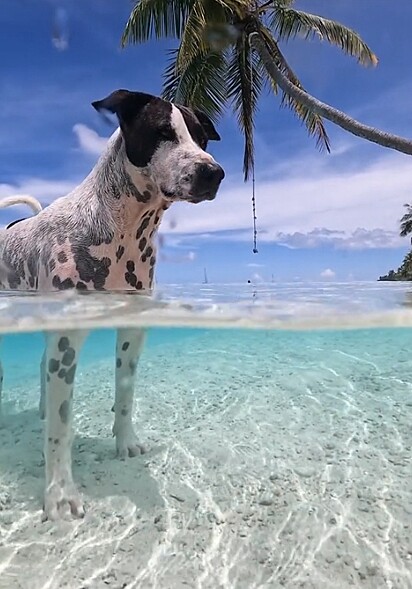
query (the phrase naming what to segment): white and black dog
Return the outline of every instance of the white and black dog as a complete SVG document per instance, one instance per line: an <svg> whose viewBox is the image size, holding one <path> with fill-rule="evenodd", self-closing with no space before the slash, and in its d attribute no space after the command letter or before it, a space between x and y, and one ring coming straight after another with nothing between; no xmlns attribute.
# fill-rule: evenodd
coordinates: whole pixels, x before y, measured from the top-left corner
<svg viewBox="0 0 412 589"><path fill-rule="evenodd" d="M225 172L205 150L209 140L221 140L211 121L205 114L144 93L119 90L92 105L97 111L106 110L116 114L120 127L109 140L107 149L86 179L68 195L58 199L42 211L38 202L27 197L5 199L0 207L18 203L27 203L38 215L16 222L0 232L0 259L3 269L0 288L7 289L48 291L69 289L88 290L151 291L156 260L154 239L165 210L176 200L196 203L214 199ZM84 515L83 501L73 481L71 460L73 383L80 350L87 333L79 329L62 333L46 333L46 347L41 366L41 392L40 411L46 418L44 454L46 466L46 480L44 504L44 519L57 519L69 508L74 516L80 517ZM144 331L135 329L119 329L117 333L115 394L113 434L116 438L117 455L122 459L141 453L142 449L134 432L132 421L133 398L136 368L144 340Z"/></svg>

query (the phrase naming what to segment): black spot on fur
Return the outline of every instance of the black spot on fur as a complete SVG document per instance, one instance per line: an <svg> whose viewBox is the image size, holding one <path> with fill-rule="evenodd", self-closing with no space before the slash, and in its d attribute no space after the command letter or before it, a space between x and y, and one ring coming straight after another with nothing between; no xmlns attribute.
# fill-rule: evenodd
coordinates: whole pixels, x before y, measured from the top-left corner
<svg viewBox="0 0 412 589"><path fill-rule="evenodd" d="M60 352L64 352L69 348L70 344L69 338L65 336L64 336L60 338L58 344L58 348Z"/></svg>
<svg viewBox="0 0 412 589"><path fill-rule="evenodd" d="M128 410L126 409L122 409L121 411L121 415L123 416L127 416L128 414Z"/></svg>
<svg viewBox="0 0 412 589"><path fill-rule="evenodd" d="M141 281L138 281L135 287L137 289L135 290L139 290L143 289L143 285Z"/></svg>
<svg viewBox="0 0 412 589"><path fill-rule="evenodd" d="M82 282L92 282L95 290L103 290L108 275L110 271L111 259L107 257L99 258L92 256L87 246L72 245L72 252L77 271ZM95 245L91 243L88 245Z"/></svg>
<svg viewBox="0 0 412 589"><path fill-rule="evenodd" d="M57 376L61 379L65 379L66 377L67 372L65 368L61 368L59 371Z"/></svg>
<svg viewBox="0 0 412 589"><path fill-rule="evenodd" d="M119 358L117 358L116 361L116 367L119 368L120 368L122 364L122 360Z"/></svg>
<svg viewBox="0 0 412 589"><path fill-rule="evenodd" d="M73 362L75 358L75 350L71 347L69 347L64 353L63 357L61 361L64 366L70 366Z"/></svg>
<svg viewBox="0 0 412 589"><path fill-rule="evenodd" d="M48 369L49 373L55 373L59 370L60 366L60 362L56 359L52 359L54 358L50 359L48 365Z"/></svg>
<svg viewBox="0 0 412 589"><path fill-rule="evenodd" d="M76 289L79 290L87 290L88 288L86 284L80 281L79 280L76 284Z"/></svg>
<svg viewBox="0 0 412 589"><path fill-rule="evenodd" d="M125 279L128 284L134 288L136 287L137 281L137 277L134 273L130 272L126 272L125 275Z"/></svg>
<svg viewBox="0 0 412 589"><path fill-rule="evenodd" d="M63 280L61 280L59 276L55 275L52 280L52 283L53 287L59 290L65 290L74 288L74 283L72 279L71 278L67 278Z"/></svg>
<svg viewBox="0 0 412 589"><path fill-rule="evenodd" d="M132 373L134 373L136 370L138 361L134 359L129 361L129 367Z"/></svg>
<svg viewBox="0 0 412 589"><path fill-rule="evenodd" d="M150 266L154 267L153 266L155 265L156 261L156 260L155 256L152 256L150 260Z"/></svg>
<svg viewBox="0 0 412 589"><path fill-rule="evenodd" d="M139 249L142 253L143 252L145 248L147 243L147 239L144 237L142 237L139 243Z"/></svg>
<svg viewBox="0 0 412 589"><path fill-rule="evenodd" d="M145 252L145 256L148 257L150 257L153 253L153 249L150 245L146 250Z"/></svg>
<svg viewBox="0 0 412 589"><path fill-rule="evenodd" d="M68 260L66 253L63 251L62 251L58 253L57 259L59 263L66 263Z"/></svg>
<svg viewBox="0 0 412 589"><path fill-rule="evenodd" d="M116 259L118 263L119 261L123 255L125 251L125 248L121 245L120 244L116 252Z"/></svg>
<svg viewBox="0 0 412 589"><path fill-rule="evenodd" d="M137 231L136 235L136 239L140 239L147 228L149 224L150 221L149 218L144 218L146 219L143 219L140 226Z"/></svg>
<svg viewBox="0 0 412 589"><path fill-rule="evenodd" d="M135 264L133 260L128 260L126 264L126 268L128 272L134 272L135 268Z"/></svg>
<svg viewBox="0 0 412 589"><path fill-rule="evenodd" d="M65 379L66 384L70 385L73 384L75 375L76 368L76 364L73 364L67 371Z"/></svg>
<svg viewBox="0 0 412 589"><path fill-rule="evenodd" d="M128 347L129 349L130 342L124 342L122 345L122 349L123 351L127 351Z"/></svg>

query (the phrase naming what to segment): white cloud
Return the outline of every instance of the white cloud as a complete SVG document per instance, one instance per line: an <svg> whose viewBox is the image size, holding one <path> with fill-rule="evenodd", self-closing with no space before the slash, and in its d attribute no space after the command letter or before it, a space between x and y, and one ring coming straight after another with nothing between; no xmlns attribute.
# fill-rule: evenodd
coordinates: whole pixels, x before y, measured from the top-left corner
<svg viewBox="0 0 412 589"><path fill-rule="evenodd" d="M264 264L258 263L249 263L248 262L247 267L252 268L260 268L264 267Z"/></svg>
<svg viewBox="0 0 412 589"><path fill-rule="evenodd" d="M108 138L102 137L95 131L87 126L79 123L73 126L73 130L77 137L79 144L80 148L86 152L95 155L100 155L105 148L107 144Z"/></svg>
<svg viewBox="0 0 412 589"><path fill-rule="evenodd" d="M320 276L323 278L330 279L335 277L336 275L335 271L329 268L327 268L320 273Z"/></svg>
<svg viewBox="0 0 412 589"><path fill-rule="evenodd" d="M321 245L330 245L337 248L353 249L389 247L399 247L407 244L407 240L398 237L398 222L403 213L403 203L412 200L410 175L411 161L407 156L386 153L379 158L353 170L355 158L349 160L351 167L338 156L332 160L324 158L321 166L310 157L301 157L288 163L282 162L272 172L272 179L257 183L257 210L259 237L260 242L277 242L289 247L317 247ZM251 216L251 186L229 179L223 186L215 201L196 206L180 203L172 208L176 226L172 233L181 238L193 234L215 238L214 233L222 230L221 238L228 239L250 240ZM164 232L172 231L165 225Z"/></svg>

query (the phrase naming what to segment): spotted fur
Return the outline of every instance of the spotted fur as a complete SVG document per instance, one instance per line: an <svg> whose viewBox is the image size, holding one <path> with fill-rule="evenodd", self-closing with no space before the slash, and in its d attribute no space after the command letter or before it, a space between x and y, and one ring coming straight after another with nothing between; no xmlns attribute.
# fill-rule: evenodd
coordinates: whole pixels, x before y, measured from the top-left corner
<svg viewBox="0 0 412 589"><path fill-rule="evenodd" d="M172 203L178 200L197 202L214 199L224 174L222 169L205 150L208 140L218 140L219 136L210 120L204 115L147 94L120 90L92 105L98 110L106 110L116 114L120 127L110 139L106 150L86 179L68 195L58 199L44 210L32 197L12 197L0 203L0 208L12 204L27 203L37 215L10 224L6 230L0 230L0 288L24 290L95 290L152 291L156 258L155 237L164 213ZM41 387L40 414L46 417L45 438L46 486L44 500L44 519L58 519L66 507L75 518L84 516L83 502L73 482L71 460L71 433L73 391L76 369L81 348L87 333L77 330L66 333L46 333L46 347L41 364ZM116 438L117 455L122 459L142 453L143 448L137 439L132 422L134 385L137 365L144 341L144 331L135 329L118 329L116 355L116 374L113 434ZM0 395L3 375L0 364Z"/></svg>

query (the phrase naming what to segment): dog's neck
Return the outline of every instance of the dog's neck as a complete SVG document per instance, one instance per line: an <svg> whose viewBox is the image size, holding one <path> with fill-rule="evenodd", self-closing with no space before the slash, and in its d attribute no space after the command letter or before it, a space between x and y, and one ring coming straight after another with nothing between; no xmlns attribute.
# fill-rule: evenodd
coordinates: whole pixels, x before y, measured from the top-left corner
<svg viewBox="0 0 412 589"><path fill-rule="evenodd" d="M118 129L109 140L107 148L100 158L89 178L93 182L95 195L108 213L110 211L114 224L121 234L139 233L139 228L147 226L143 219L154 217L151 231L152 235L159 225L165 211L171 205L164 197L146 169L134 167L127 158L122 132Z"/></svg>

